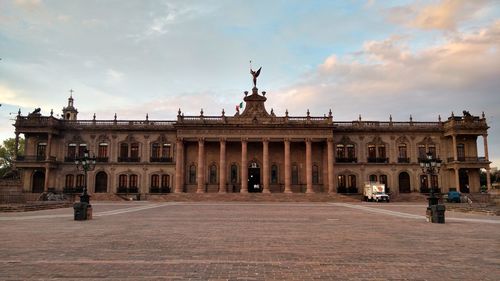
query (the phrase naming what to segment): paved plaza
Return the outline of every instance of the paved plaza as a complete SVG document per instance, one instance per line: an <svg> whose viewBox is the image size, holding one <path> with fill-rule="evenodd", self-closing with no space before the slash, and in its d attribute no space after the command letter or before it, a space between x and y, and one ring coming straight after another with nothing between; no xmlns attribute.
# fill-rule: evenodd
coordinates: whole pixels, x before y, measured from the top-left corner
<svg viewBox="0 0 500 281"><path fill-rule="evenodd" d="M500 221L498 217L447 212L446 224L431 224L424 221L425 205L421 203L305 203L205 202L93 202L94 218L89 221L74 221L72 208L20 213L0 213L0 280L497 280L500 275Z"/></svg>

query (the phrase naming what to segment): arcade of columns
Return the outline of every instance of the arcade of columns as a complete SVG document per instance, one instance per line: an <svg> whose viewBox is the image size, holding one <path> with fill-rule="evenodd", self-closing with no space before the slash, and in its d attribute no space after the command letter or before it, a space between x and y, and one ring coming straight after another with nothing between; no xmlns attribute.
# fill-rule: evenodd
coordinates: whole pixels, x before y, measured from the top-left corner
<svg viewBox="0 0 500 281"><path fill-rule="evenodd" d="M183 192L184 180L184 142L182 138L178 138L176 148L176 182L174 192L179 193ZM205 174L205 142L204 138L198 138L197 193L205 193ZM219 167L219 193L226 193L226 139L222 137L219 141L220 148ZM262 140L263 172L262 177L263 193L270 193L269 182L269 139L265 138ZM248 139L241 139L241 193L248 193L248 170L244 167L248 167L247 147ZM285 193L292 193L291 184L291 169L290 146L290 139L283 139L284 147L284 165ZM306 149L306 193L314 193L313 189L312 168L312 139L305 139ZM333 174L334 156L334 152L333 139L328 137L327 142L328 188L329 193L335 191Z"/></svg>

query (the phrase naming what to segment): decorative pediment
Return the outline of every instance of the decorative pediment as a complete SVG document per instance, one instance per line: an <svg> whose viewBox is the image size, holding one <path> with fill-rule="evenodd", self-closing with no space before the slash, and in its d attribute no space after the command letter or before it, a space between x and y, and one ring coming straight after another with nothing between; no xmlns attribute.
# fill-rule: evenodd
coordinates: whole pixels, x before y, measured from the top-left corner
<svg viewBox="0 0 500 281"><path fill-rule="evenodd" d="M267 111L264 104L267 99L264 91L262 96L258 94L258 89L253 87L251 95L244 98L245 103L245 107L244 112L237 116L243 118L250 118L253 124L258 123L257 118L263 118L261 117L270 118L271 116ZM244 93L247 95L247 92Z"/></svg>
<svg viewBox="0 0 500 281"><path fill-rule="evenodd" d="M396 139L396 143L404 143L406 144L410 143L410 142L406 136L400 136L400 137Z"/></svg>
<svg viewBox="0 0 500 281"><path fill-rule="evenodd" d="M339 144L345 144L343 145L352 144L356 144L347 136L342 136L341 141L340 139Z"/></svg>
<svg viewBox="0 0 500 281"><path fill-rule="evenodd" d="M67 141L69 142L67 143L75 143L79 144L80 143L84 143L84 142L83 138L79 135L73 135L73 137Z"/></svg>
<svg viewBox="0 0 500 281"><path fill-rule="evenodd" d="M167 143L168 141L165 135L163 134L161 134L156 140L156 142L161 143Z"/></svg>
<svg viewBox="0 0 500 281"><path fill-rule="evenodd" d="M128 134L124 141L125 142L134 142L136 141L134 136L132 134Z"/></svg>
<svg viewBox="0 0 500 281"><path fill-rule="evenodd" d="M107 134L102 134L98 136L97 139L100 142L109 142L110 140L110 139Z"/></svg>
<svg viewBox="0 0 500 281"><path fill-rule="evenodd" d="M375 136L372 140L372 141L367 144L374 145L385 145L385 144L380 137L381 136Z"/></svg>
<svg viewBox="0 0 500 281"><path fill-rule="evenodd" d="M433 145L435 144L431 137L430 136L426 136L428 137L425 137L422 141L417 144L421 145Z"/></svg>

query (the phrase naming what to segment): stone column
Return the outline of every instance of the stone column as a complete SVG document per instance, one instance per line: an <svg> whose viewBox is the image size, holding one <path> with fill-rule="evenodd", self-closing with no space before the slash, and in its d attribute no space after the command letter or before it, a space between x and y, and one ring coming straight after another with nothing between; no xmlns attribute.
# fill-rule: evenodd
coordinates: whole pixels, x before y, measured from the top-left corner
<svg viewBox="0 0 500 281"><path fill-rule="evenodd" d="M198 141L198 161L197 180L198 180L197 187L197 193L204 193L205 191L205 177L204 156L204 140L205 139L201 138Z"/></svg>
<svg viewBox="0 0 500 281"><path fill-rule="evenodd" d="M454 161L458 161L457 150L457 148L456 135L452 135L452 141L453 157Z"/></svg>
<svg viewBox="0 0 500 281"><path fill-rule="evenodd" d="M306 193L314 193L312 179L312 144L311 139L306 139Z"/></svg>
<svg viewBox="0 0 500 281"><path fill-rule="evenodd" d="M176 172L175 179L176 181L174 193L179 193L183 192L184 180L184 175L183 171L184 163L184 146L182 138L178 138L177 140L176 147Z"/></svg>
<svg viewBox="0 0 500 281"><path fill-rule="evenodd" d="M488 161L489 161L489 155L487 137L488 136L487 134L483 134L483 140L484 150L485 160ZM490 168L488 163L487 165L489 166L486 168L487 184L487 188L488 192L492 189L491 185L490 172Z"/></svg>
<svg viewBox="0 0 500 281"><path fill-rule="evenodd" d="M226 139L221 137L220 142L220 149L219 178L219 193L226 193L226 170L227 172L226 163Z"/></svg>
<svg viewBox="0 0 500 281"><path fill-rule="evenodd" d="M269 182L269 139L264 139L262 143L263 143L263 193L270 193Z"/></svg>
<svg viewBox="0 0 500 281"><path fill-rule="evenodd" d="M19 133L16 132L15 135L15 159L17 159L19 148Z"/></svg>
<svg viewBox="0 0 500 281"><path fill-rule="evenodd" d="M459 168L454 168L455 174L455 186L456 190L460 192L460 188L459 175Z"/></svg>
<svg viewBox="0 0 500 281"><path fill-rule="evenodd" d="M333 140L334 139L330 138L327 141L327 145L328 171L328 192L332 194L335 190L334 183L334 171L333 167L334 163L334 147Z"/></svg>
<svg viewBox="0 0 500 281"><path fill-rule="evenodd" d="M242 144L241 165L241 188L240 192L243 193L248 193L248 172L247 153L247 141L246 139L242 139L241 144Z"/></svg>
<svg viewBox="0 0 500 281"><path fill-rule="evenodd" d="M285 138L284 143L284 149L285 169L284 173L285 179L285 186L284 193L292 193L291 186L291 169L290 150L290 140Z"/></svg>
<svg viewBox="0 0 500 281"><path fill-rule="evenodd" d="M47 192L48 190L49 179L50 175L48 174L50 174L50 170L49 165L48 163L45 163L45 171L44 188L44 192Z"/></svg>
<svg viewBox="0 0 500 281"><path fill-rule="evenodd" d="M46 160L50 160L51 149L52 143L52 134L48 134L48 139L46 151Z"/></svg>

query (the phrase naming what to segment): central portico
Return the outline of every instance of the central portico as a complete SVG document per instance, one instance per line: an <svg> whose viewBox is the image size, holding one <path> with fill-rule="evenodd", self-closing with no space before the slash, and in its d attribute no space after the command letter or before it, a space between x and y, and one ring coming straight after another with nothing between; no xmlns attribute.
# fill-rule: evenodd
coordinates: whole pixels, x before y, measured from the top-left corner
<svg viewBox="0 0 500 281"><path fill-rule="evenodd" d="M223 192L261 192L265 193L276 192L290 193L295 192L334 192L333 165L333 125L331 113L324 117L311 117L308 112L306 117L289 117L287 112L284 117L277 117L271 109L270 113L265 109L266 92L258 93L258 89L254 87L251 95L245 92L245 109L241 114L237 113L231 117L225 116L224 110L221 116L204 116L202 110L199 116L184 116L179 109L177 123L176 180L175 192Z"/></svg>

